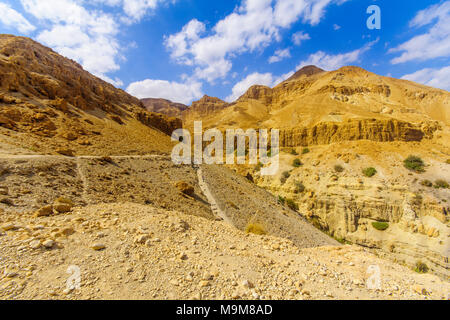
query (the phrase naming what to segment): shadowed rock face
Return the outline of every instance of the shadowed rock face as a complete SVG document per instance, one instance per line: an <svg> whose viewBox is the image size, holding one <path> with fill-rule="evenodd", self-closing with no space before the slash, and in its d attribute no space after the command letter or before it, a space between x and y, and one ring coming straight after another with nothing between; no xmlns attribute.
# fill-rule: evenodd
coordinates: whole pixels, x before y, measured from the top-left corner
<svg viewBox="0 0 450 320"><path fill-rule="evenodd" d="M62 147L87 154L114 153L145 152L163 151L168 152L171 148L170 138L166 135L181 126L180 121L158 114L146 111L138 99L87 72L77 63L59 55L52 50L28 38L0 34L0 128L22 134L23 141L15 140L15 143L29 149L52 153Z"/></svg>

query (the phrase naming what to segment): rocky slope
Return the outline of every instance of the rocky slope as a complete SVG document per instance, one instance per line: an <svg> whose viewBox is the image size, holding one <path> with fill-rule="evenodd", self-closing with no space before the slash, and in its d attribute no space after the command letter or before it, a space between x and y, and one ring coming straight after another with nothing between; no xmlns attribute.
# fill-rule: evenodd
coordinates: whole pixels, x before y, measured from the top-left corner
<svg viewBox="0 0 450 320"><path fill-rule="evenodd" d="M146 111L139 100L88 73L78 64L27 38L4 35L0 35L0 129L3 143L12 144L16 147L46 153L53 153L63 150L67 153L90 154L137 153L170 152L171 144L169 134L181 125L179 121Z"/></svg>
<svg viewBox="0 0 450 320"><path fill-rule="evenodd" d="M175 103L169 100L164 99L152 98L148 98L146 99L141 99L141 101L147 110L151 112L160 113L172 117L181 118L182 112L186 110L189 107L180 103Z"/></svg>
<svg viewBox="0 0 450 320"><path fill-rule="evenodd" d="M280 144L284 149L281 155L281 166L277 175L272 177L259 177L259 167L231 167L244 175L251 175L256 184L265 188L273 194L290 199L299 206L299 212L317 226L337 238L380 250L393 259L413 267L419 262L427 263L431 271L449 279L449 213L450 189L433 187L437 181L450 182L449 160L450 125L450 92L432 88L406 81L382 77L356 67L346 67L328 73L311 65L299 71L288 80L273 88L256 85L252 87L232 105L203 119L203 129L214 127L224 130L228 128L257 128L280 129ZM427 163L426 173L418 173L407 170L402 163L410 154L419 156ZM378 173L372 178L364 177L363 168L374 167ZM376 230L372 224L385 221L390 227L384 231ZM293 165L294 159L302 160L299 168Z"/></svg>
<svg viewBox="0 0 450 320"><path fill-rule="evenodd" d="M0 225L7 229L0 234L0 299L65 299L69 300L92 299L226 299L263 300L267 299L302 300L333 299L401 299L405 300L448 299L450 285L435 276L417 274L405 267L381 259L361 247L349 246L300 249L287 240L271 237L244 233L223 222L219 222L167 210L131 203L103 204L75 208L70 212L50 217L33 218L27 215L10 215L0 214ZM380 282L379 289L371 289L366 285L371 277L376 276L378 269ZM79 274L79 289L71 289L77 278Z"/></svg>
<svg viewBox="0 0 450 320"><path fill-rule="evenodd" d="M284 149L280 155L280 170L276 176L260 176L257 168L250 167L246 170L242 167L235 168L243 175L251 174L256 184L265 188L273 194L292 200L297 206L300 213L319 228L341 240L380 250L390 259L404 263L413 268L420 262L425 263L433 273L449 279L449 245L450 224L449 211L450 189L437 187L438 180L450 182L449 149L432 141L414 142L393 142L351 141L314 146L307 149L308 153L302 154L304 148L297 148L294 156L292 149ZM427 165L423 173L413 172L405 168L403 162L412 153L420 156ZM376 168L376 175L369 178L364 175L363 170L370 167ZM387 223L387 230L376 230L374 223ZM300 159L301 166L294 166L294 159Z"/></svg>

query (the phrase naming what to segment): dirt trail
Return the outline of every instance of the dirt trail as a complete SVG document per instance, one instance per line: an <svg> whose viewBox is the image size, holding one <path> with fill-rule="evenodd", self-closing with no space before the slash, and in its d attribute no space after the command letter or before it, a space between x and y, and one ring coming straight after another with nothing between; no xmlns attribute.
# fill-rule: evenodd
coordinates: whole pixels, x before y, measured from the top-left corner
<svg viewBox="0 0 450 320"><path fill-rule="evenodd" d="M217 201L213 195L212 194L207 184L204 179L203 174L202 168L198 166L197 170L198 182L201 189L211 206L211 209L214 214L215 215L222 220L233 226L234 226L233 222L231 220L227 215L225 211L220 208Z"/></svg>

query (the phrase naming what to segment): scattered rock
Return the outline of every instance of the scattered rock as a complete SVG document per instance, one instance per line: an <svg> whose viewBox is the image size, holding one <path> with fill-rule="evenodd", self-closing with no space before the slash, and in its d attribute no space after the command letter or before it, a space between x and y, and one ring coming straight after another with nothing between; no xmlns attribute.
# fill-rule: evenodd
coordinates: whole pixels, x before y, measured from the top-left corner
<svg viewBox="0 0 450 320"><path fill-rule="evenodd" d="M206 280L202 280L201 282L200 280L199 287L201 287L201 288L210 286L210 282Z"/></svg>
<svg viewBox="0 0 450 320"><path fill-rule="evenodd" d="M29 244L32 249L39 249L41 246L41 242L38 240L33 240L35 241L31 241L30 244Z"/></svg>
<svg viewBox="0 0 450 320"><path fill-rule="evenodd" d="M52 240L47 240L45 241L44 241L42 245L46 248L49 249L53 248L55 244L56 243Z"/></svg>
<svg viewBox="0 0 450 320"><path fill-rule="evenodd" d="M245 288L251 289L254 288L254 284L248 280L244 280L242 283L242 286Z"/></svg>
<svg viewBox="0 0 450 320"><path fill-rule="evenodd" d="M69 157L74 157L75 153L73 150L69 149L60 149L56 150L56 153Z"/></svg>
<svg viewBox="0 0 450 320"><path fill-rule="evenodd" d="M176 183L175 186L180 192L189 196L193 196L195 192L195 191L194 187L189 184L188 183L183 181L180 181Z"/></svg>
<svg viewBox="0 0 450 320"><path fill-rule="evenodd" d="M1 226L1 228L2 230L7 231L13 230L17 229L16 225L13 223L8 223Z"/></svg>
<svg viewBox="0 0 450 320"><path fill-rule="evenodd" d="M96 251L100 251L106 249L106 245L105 245L101 243L94 243L91 247L92 249Z"/></svg>
<svg viewBox="0 0 450 320"><path fill-rule="evenodd" d="M8 195L9 193L9 188L5 186L0 186L0 195Z"/></svg>
<svg viewBox="0 0 450 320"><path fill-rule="evenodd" d="M35 212L34 216L37 217L44 217L49 216L53 214L53 207L52 205L48 205L39 209L39 210Z"/></svg>

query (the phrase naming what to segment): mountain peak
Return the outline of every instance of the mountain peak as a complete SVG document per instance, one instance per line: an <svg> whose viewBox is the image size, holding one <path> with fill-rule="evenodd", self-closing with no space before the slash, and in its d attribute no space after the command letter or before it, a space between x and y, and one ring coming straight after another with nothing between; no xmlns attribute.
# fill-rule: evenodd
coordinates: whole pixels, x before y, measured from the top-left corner
<svg viewBox="0 0 450 320"><path fill-rule="evenodd" d="M297 79L304 75L306 76L310 76L324 72L326 71L314 65L309 65L300 69L292 76L286 81Z"/></svg>

